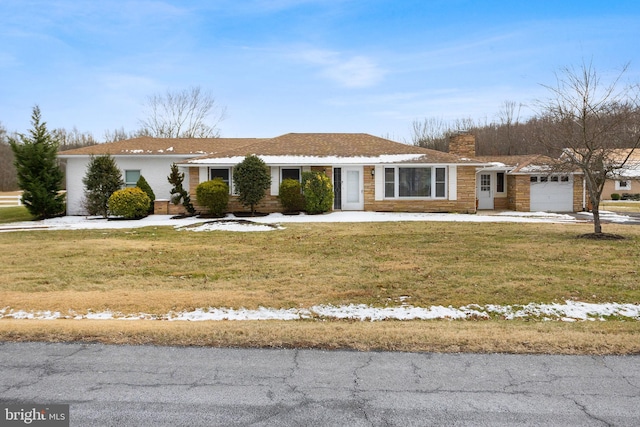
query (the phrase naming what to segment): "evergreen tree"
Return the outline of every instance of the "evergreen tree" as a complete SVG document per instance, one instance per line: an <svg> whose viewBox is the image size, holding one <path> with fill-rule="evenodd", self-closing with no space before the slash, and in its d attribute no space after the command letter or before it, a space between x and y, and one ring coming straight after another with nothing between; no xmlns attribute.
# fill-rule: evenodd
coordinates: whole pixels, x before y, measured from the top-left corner
<svg viewBox="0 0 640 427"><path fill-rule="evenodd" d="M83 183L85 187L84 200L84 205L89 215L100 215L106 218L109 212L108 203L110 196L124 185L121 173L112 157L108 154L99 156L91 157Z"/></svg>
<svg viewBox="0 0 640 427"><path fill-rule="evenodd" d="M254 155L247 155L245 159L234 168L233 180L239 196L239 201L246 207L250 207L251 215L255 214L255 206L266 196L266 190L271 186L271 178L269 168L260 158Z"/></svg>
<svg viewBox="0 0 640 427"><path fill-rule="evenodd" d="M171 196L171 200L174 205L178 205L182 199L182 204L190 215L195 215L195 208L191 202L189 193L183 187L183 183L185 175L181 172L179 172L178 167L174 162L171 166L171 172L167 179L169 183L173 185L173 187L170 192Z"/></svg>
<svg viewBox="0 0 640 427"><path fill-rule="evenodd" d="M32 215L38 219L44 219L62 215L65 208L64 200L65 196L60 193L62 187L63 173L57 161L58 142L46 128L46 123L41 121L41 115L39 107L35 106L32 113L32 121L33 127L27 135L19 134L18 139L8 138L14 155L19 188L23 190L22 201Z"/></svg>
<svg viewBox="0 0 640 427"><path fill-rule="evenodd" d="M140 188L142 190L146 193L150 200L149 214L153 214L154 208L155 195L152 189L144 177L141 175L138 180L136 184L136 187Z"/></svg>

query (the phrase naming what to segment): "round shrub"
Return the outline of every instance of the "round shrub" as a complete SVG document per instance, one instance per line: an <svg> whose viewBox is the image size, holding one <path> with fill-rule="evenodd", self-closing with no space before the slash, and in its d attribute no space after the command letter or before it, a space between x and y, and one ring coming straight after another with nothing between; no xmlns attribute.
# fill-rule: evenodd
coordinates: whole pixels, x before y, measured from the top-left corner
<svg viewBox="0 0 640 427"><path fill-rule="evenodd" d="M139 219L144 217L148 214L151 202L149 197L144 191L137 187L132 187L115 191L109 198L108 203L109 212L113 215L122 217L126 219Z"/></svg>
<svg viewBox="0 0 640 427"><path fill-rule="evenodd" d="M612 193L611 196L611 200L612 200L616 201L621 199L621 195L617 193Z"/></svg>
<svg viewBox="0 0 640 427"><path fill-rule="evenodd" d="M215 178L215 179L201 183L196 188L196 194L197 204L204 207L214 216L221 216L226 212L229 199L229 186L220 178Z"/></svg>
<svg viewBox="0 0 640 427"><path fill-rule="evenodd" d="M310 214L317 214L329 211L332 208L334 196L333 191L333 187L329 178L326 174L319 172L303 172L303 192L305 203L305 210Z"/></svg>
<svg viewBox="0 0 640 427"><path fill-rule="evenodd" d="M304 198L302 194L301 184L298 180L292 179L284 179L280 185L279 190L279 196L280 202L285 212L298 212L304 209Z"/></svg>

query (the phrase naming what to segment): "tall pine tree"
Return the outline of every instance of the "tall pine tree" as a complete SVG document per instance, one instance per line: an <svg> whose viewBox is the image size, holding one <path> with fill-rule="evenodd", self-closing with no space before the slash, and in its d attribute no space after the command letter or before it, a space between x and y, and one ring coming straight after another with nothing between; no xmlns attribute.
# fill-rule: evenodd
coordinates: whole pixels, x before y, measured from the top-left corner
<svg viewBox="0 0 640 427"><path fill-rule="evenodd" d="M83 182L85 186L84 201L84 206L89 215L100 215L106 218L109 212L108 207L108 200L113 193L124 186L122 175L113 158L108 154L91 158Z"/></svg>
<svg viewBox="0 0 640 427"><path fill-rule="evenodd" d="M65 206L65 195L61 192L64 175L57 161L58 142L46 128L46 123L41 121L41 115L39 107L35 106L32 113L32 128L27 135L22 134L18 135L18 139L10 138L9 142L15 157L14 163L16 168L19 188L23 190L22 201L31 214L38 219L52 218L64 214Z"/></svg>

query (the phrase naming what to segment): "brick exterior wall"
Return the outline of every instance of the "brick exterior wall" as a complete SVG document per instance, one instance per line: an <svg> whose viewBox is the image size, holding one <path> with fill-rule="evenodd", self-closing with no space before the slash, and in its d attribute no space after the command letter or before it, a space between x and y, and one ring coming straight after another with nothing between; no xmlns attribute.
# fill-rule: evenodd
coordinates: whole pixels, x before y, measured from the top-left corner
<svg viewBox="0 0 640 427"><path fill-rule="evenodd" d="M476 199L475 195L476 183L475 167L457 166L457 200L438 199L434 200L404 200L400 199L375 201L375 177L371 172L376 168L372 165L363 167L364 195L364 211L406 212L443 212L476 213ZM178 215L186 212L181 204L176 206L166 200L156 200L154 207L154 214L161 214ZM284 211L278 197L267 195L256 207L257 211L267 213ZM191 196L191 200L197 212L205 212L204 208L197 205L195 190L199 182L199 170L196 166L189 169L189 192ZM243 207L237 197L232 195L229 201L228 212L247 212L248 208ZM333 169L329 166L313 166L311 170L325 173L333 181Z"/></svg>
<svg viewBox="0 0 640 427"><path fill-rule="evenodd" d="M472 134L459 134L451 137L449 141L449 153L454 154L466 158L473 158L476 156L475 141L475 136Z"/></svg>
<svg viewBox="0 0 640 427"><path fill-rule="evenodd" d="M506 197L495 197L494 200L494 210L509 210L509 199Z"/></svg>
<svg viewBox="0 0 640 427"><path fill-rule="evenodd" d="M526 212L530 212L530 177L527 175L507 175L508 209L517 211Z"/></svg>
<svg viewBox="0 0 640 427"><path fill-rule="evenodd" d="M475 167L457 167L457 200L435 199L437 200L409 200L397 199L376 201L374 196L375 188L375 177L370 173L374 166L364 166L364 191L365 211L400 212L441 212L476 213L476 198L475 194L476 182L476 176Z"/></svg>

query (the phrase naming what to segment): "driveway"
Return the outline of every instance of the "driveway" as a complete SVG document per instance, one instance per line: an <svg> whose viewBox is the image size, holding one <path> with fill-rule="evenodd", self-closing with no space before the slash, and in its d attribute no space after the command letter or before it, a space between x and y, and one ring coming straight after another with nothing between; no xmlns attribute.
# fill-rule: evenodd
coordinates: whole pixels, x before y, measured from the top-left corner
<svg viewBox="0 0 640 427"><path fill-rule="evenodd" d="M193 348L47 343L1 343L0 348L0 403L25 403L69 404L71 426L290 426L313 425L319 426L530 425L561 426L640 426L640 357L541 356L494 354L436 354L338 351Z"/></svg>

